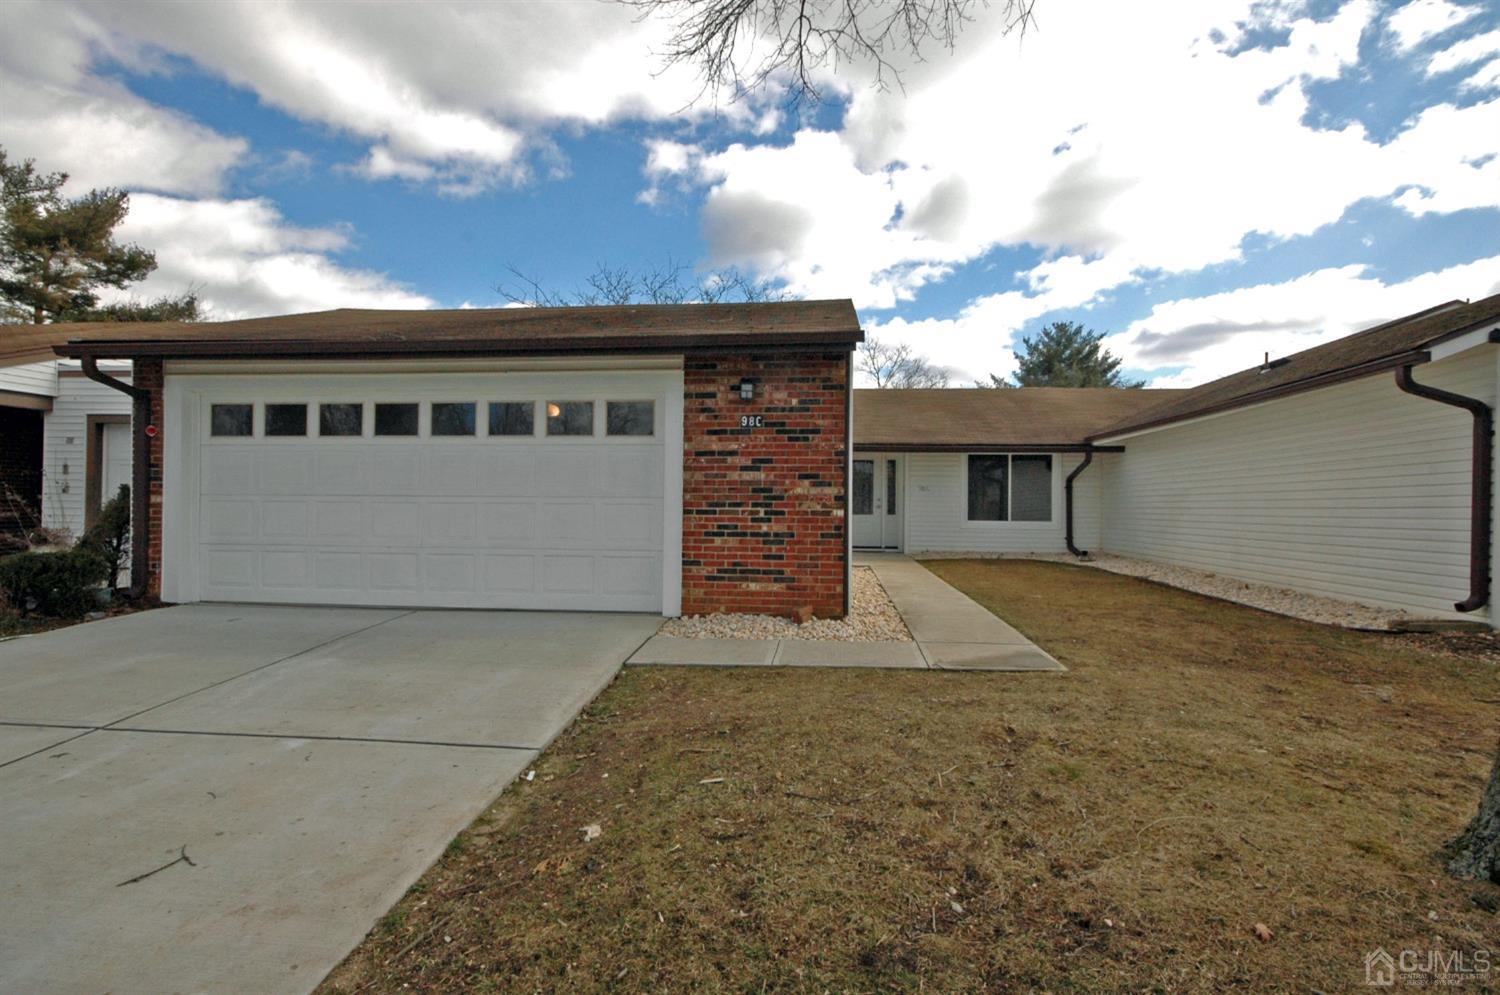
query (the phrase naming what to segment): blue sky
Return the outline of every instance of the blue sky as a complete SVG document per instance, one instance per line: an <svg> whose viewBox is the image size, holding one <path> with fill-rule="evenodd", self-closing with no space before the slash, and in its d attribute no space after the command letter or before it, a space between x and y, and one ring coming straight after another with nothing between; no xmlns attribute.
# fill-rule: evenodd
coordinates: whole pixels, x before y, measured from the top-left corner
<svg viewBox="0 0 1500 995"><path fill-rule="evenodd" d="M904 88L875 89L868 66L847 65L825 80L826 102L789 109L774 86L741 103L697 102L690 72L658 72L665 26L608 3L457 5L139 4L6 4L0 14L0 146L72 174L77 186L118 185L134 191L127 235L157 250L161 267L137 292L199 291L217 318L326 308L498 306L509 265L561 291L578 286L595 267L734 266L798 296L851 296L873 336L908 343L952 371L956 384L1012 368L1011 344L1050 320L1078 320L1104 332L1134 372L1163 385L1195 383L1441 301L1500 292L1500 9L1476 2L1164 3L1146 23L1097 0L1041 0L1037 28L1019 39L982 18L960 37L956 51L903 67Z"/></svg>

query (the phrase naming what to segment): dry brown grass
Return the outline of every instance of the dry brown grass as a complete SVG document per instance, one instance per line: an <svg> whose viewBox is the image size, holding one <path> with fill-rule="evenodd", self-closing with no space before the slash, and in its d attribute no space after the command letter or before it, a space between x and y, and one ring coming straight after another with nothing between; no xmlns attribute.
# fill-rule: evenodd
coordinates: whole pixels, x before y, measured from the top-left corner
<svg viewBox="0 0 1500 995"><path fill-rule="evenodd" d="M1341 991L1363 988L1363 955L1376 946L1472 950L1497 941L1499 888L1446 879L1435 853L1471 817L1496 744L1500 675L1490 663L1427 653L1405 641L1323 628L1097 571L1026 561L946 561L930 567L1020 628L1071 668L1067 674L980 674L877 671L644 669L627 671L539 761L537 780L511 787L325 983L325 991L1152 991ZM594 822L603 836L586 844L580 827Z"/></svg>

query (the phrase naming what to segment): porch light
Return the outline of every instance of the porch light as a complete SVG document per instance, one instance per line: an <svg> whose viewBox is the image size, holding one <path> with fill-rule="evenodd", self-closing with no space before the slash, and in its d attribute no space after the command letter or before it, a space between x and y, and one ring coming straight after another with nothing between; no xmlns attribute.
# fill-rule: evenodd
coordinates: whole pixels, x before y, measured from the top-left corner
<svg viewBox="0 0 1500 995"><path fill-rule="evenodd" d="M740 400L749 401L754 398L755 389L755 385L753 381L749 379L744 379L738 385Z"/></svg>
<svg viewBox="0 0 1500 995"><path fill-rule="evenodd" d="M560 416L561 412L560 406L554 402L549 402L547 405L547 413L549 417L556 418Z"/></svg>

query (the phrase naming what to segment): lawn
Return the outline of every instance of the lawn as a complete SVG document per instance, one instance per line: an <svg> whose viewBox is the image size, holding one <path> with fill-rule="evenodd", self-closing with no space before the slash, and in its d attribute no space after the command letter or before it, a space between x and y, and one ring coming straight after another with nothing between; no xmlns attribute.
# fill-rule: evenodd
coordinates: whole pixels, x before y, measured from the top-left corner
<svg viewBox="0 0 1500 995"><path fill-rule="evenodd" d="M1436 852L1473 814L1500 732L1500 670L1481 658L1429 653L1410 640L1327 629L1111 574L1049 563L946 561L928 566L1025 632L1070 668L1066 675L809 670L628 669L539 760L534 780L511 786L325 982L324 992L375 991L1106 991L1340 991L1364 988L1364 955L1376 947L1475 951L1500 938L1500 888L1447 879Z"/></svg>

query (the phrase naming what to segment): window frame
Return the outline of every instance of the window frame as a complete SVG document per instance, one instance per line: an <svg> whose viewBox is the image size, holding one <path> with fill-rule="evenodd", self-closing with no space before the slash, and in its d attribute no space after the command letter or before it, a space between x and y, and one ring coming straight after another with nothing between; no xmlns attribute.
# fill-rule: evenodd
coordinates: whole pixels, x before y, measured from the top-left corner
<svg viewBox="0 0 1500 995"><path fill-rule="evenodd" d="M439 399L428 400L425 404L425 412L419 414L419 424L425 413L426 436L431 439L440 440L470 440L486 437L480 433L480 414L482 402L468 398L456 399ZM436 420L436 407L440 405L454 406L467 405L471 408L472 426L468 433L440 433L435 430ZM488 428L487 418L488 408L486 404L483 408L486 418L485 428Z"/></svg>
<svg viewBox="0 0 1500 995"><path fill-rule="evenodd" d="M224 442L259 438L261 419L257 410L259 406L256 402L239 400L209 400L207 404L205 423L207 438L212 442ZM213 432L213 410L218 407L248 407L250 411L250 430L248 434L240 435L220 435Z"/></svg>
<svg viewBox="0 0 1500 995"><path fill-rule="evenodd" d="M261 423L260 439L277 443L305 441L316 438L314 429L318 427L315 422L316 416L315 408L316 402L290 400L288 401L273 400L259 402ZM275 434L270 433L270 407L303 407L304 421L304 429L301 435Z"/></svg>
<svg viewBox="0 0 1500 995"><path fill-rule="evenodd" d="M488 439L515 440L536 440L544 437L541 432L545 425L545 412L541 411L542 417L538 418L540 406L544 403L532 397L526 398L501 398L483 400L483 420L484 432L482 437ZM512 405L529 407L531 412L531 429L529 433L496 433L492 431L493 420L492 408L497 405Z"/></svg>
<svg viewBox="0 0 1500 995"><path fill-rule="evenodd" d="M542 423L539 428L539 438L553 440L593 441L610 438L633 438L631 437L611 437L604 435L601 431L602 404L597 396L575 397L544 397L539 401ZM590 411L590 427L588 433L551 433L549 424L552 417L548 409L550 404L588 404Z"/></svg>
<svg viewBox="0 0 1500 995"><path fill-rule="evenodd" d="M659 406L655 398L615 398L606 398L603 403L604 411L603 420L604 438L613 439L655 439L658 434L658 412ZM613 404L644 404L650 406L650 430L645 433L614 433L610 431L609 414L609 407Z"/></svg>
<svg viewBox="0 0 1500 995"><path fill-rule="evenodd" d="M979 528L1010 527L1051 527L1059 523L1059 506L1057 482L1061 466L1061 454L1056 452L970 451L960 454L961 464L960 475L961 485L958 489L960 520L963 526ZM969 493L971 457L1004 457L1006 461L1006 517L1002 519L976 519L970 517ZM1018 520L1014 518L1014 458L1019 457L1049 457L1048 492L1049 517L1045 519Z"/></svg>
<svg viewBox="0 0 1500 995"><path fill-rule="evenodd" d="M373 435L374 425L373 403L361 400L321 400L314 402L317 406L316 435L310 432L308 438L313 439L365 439L378 438ZM324 434L323 429L322 411L325 406L341 406L358 407L360 411L360 432L351 434ZM380 436L379 438L411 439L411 436Z"/></svg>

